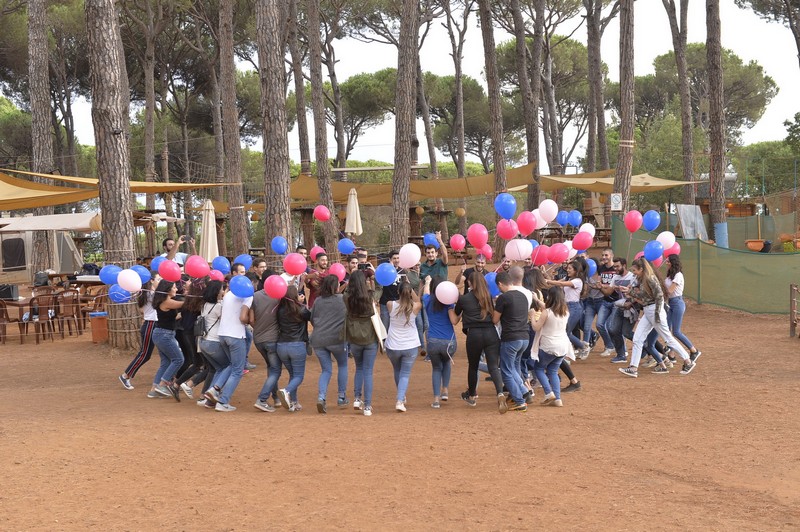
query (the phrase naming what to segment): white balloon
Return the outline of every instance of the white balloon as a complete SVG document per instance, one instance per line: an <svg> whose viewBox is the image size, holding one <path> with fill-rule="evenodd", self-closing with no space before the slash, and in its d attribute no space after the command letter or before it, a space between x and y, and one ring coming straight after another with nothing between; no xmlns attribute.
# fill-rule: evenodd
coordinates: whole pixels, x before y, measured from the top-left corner
<svg viewBox="0 0 800 532"><path fill-rule="evenodd" d="M125 269L118 273L117 283L120 287L132 293L137 292L141 289L142 285L141 278L137 272L131 269Z"/></svg>
<svg viewBox="0 0 800 532"><path fill-rule="evenodd" d="M436 297L442 304L447 305L453 304L458 301L459 293L458 287L453 283L449 281L442 281L437 287L435 293Z"/></svg>
<svg viewBox="0 0 800 532"><path fill-rule="evenodd" d="M567 240L562 243L569 249L567 250L573 250L573 241L571 240Z"/></svg>
<svg viewBox="0 0 800 532"><path fill-rule="evenodd" d="M562 243L567 247L569 251L568 260L574 258L577 254L578 250L574 249L572 240L568 240Z"/></svg>
<svg viewBox="0 0 800 532"><path fill-rule="evenodd" d="M513 261L520 261L530 257L533 251L533 245L526 239L513 239L508 241L505 247L505 256Z"/></svg>
<svg viewBox="0 0 800 532"><path fill-rule="evenodd" d="M558 206L554 200L550 199L546 199L539 204L539 210L540 214L545 221L546 222L552 222L556 217L558 213Z"/></svg>
<svg viewBox="0 0 800 532"><path fill-rule="evenodd" d="M578 233L579 232L585 232L589 233L594 239L595 235L595 227L589 223L585 223L580 226Z"/></svg>
<svg viewBox="0 0 800 532"><path fill-rule="evenodd" d="M547 224L547 222L543 219L539 209L534 209L532 212L536 220L536 225L535 230L538 230L544 228Z"/></svg>
<svg viewBox="0 0 800 532"><path fill-rule="evenodd" d="M399 251L399 266L402 268L411 268L419 263L421 256L421 251L418 245L411 243L406 243Z"/></svg>
<svg viewBox="0 0 800 532"><path fill-rule="evenodd" d="M670 231L663 231L658 235L656 240L662 244L664 250L670 249L676 242L676 238L674 234Z"/></svg>

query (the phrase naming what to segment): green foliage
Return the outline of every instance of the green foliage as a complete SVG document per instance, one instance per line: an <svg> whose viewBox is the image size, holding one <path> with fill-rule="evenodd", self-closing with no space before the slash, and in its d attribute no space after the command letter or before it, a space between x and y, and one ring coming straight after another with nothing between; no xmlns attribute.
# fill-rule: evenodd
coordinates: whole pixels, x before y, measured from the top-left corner
<svg viewBox="0 0 800 532"><path fill-rule="evenodd" d="M795 113L793 121L786 120L783 125L787 128L787 134L786 141L795 152L800 152L800 113Z"/></svg>
<svg viewBox="0 0 800 532"><path fill-rule="evenodd" d="M731 157L732 164L738 173L737 192L738 197L756 197L794 189L796 176L796 164L800 162L800 150L785 141L765 141L738 148Z"/></svg>

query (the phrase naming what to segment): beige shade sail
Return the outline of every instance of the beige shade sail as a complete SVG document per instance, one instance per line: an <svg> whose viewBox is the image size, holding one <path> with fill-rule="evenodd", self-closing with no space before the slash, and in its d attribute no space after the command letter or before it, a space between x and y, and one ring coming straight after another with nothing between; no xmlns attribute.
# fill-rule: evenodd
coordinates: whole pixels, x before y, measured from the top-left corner
<svg viewBox="0 0 800 532"><path fill-rule="evenodd" d="M16 210L59 205L88 200L97 197L99 191L95 189L79 189L47 185L14 178L6 174L0 173L0 210Z"/></svg>
<svg viewBox="0 0 800 532"><path fill-rule="evenodd" d="M363 230L357 193L354 187L349 192L346 211L345 233L352 234L357 236L362 234Z"/></svg>
<svg viewBox="0 0 800 532"><path fill-rule="evenodd" d="M130 189L132 193L159 193L176 192L201 188L209 188L223 186L225 184L207 183L171 183L130 181ZM75 184L84 185L95 188L99 186L99 179L82 177L56 175L16 170L6 170L9 172L40 177Z"/></svg>
<svg viewBox="0 0 800 532"><path fill-rule="evenodd" d="M219 255L216 225L216 215L212 200L206 199L202 208L202 223L200 239L200 245L197 253L210 263L213 259Z"/></svg>
<svg viewBox="0 0 800 532"><path fill-rule="evenodd" d="M94 230L92 227L92 220L100 213L94 212L59 214L36 216L28 216L5 218L0 219L1 231L8 232L36 231L37 230L56 230L86 232L90 232Z"/></svg>
<svg viewBox="0 0 800 532"><path fill-rule="evenodd" d="M592 192L609 194L613 192L614 180L613 174L615 170L608 170L610 177L597 177L590 174L581 174L565 176L542 176L540 183L542 191L547 192L569 188L577 188ZM698 183L698 181L688 182L658 178L645 173L633 176L632 175L630 193L642 193L658 191L689 184ZM519 186L514 191L523 190Z"/></svg>

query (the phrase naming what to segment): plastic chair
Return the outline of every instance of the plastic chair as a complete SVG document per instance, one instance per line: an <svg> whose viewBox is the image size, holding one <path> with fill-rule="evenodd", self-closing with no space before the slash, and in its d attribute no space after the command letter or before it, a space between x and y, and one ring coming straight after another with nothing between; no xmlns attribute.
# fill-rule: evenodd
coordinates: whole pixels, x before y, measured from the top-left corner
<svg viewBox="0 0 800 532"><path fill-rule="evenodd" d="M9 317L6 305L4 301L0 300L0 343L5 344L7 335L7 326L13 322Z"/></svg>
<svg viewBox="0 0 800 532"><path fill-rule="evenodd" d="M69 327L69 335L73 336L73 323L76 336L82 334L82 330L80 316L79 294L77 290L67 290L57 295L56 302L58 307L56 312L59 328L62 338L64 338L65 327Z"/></svg>
<svg viewBox="0 0 800 532"><path fill-rule="evenodd" d="M48 335L53 342L55 329L54 323L55 319L55 296L49 295L32 297L29 304L29 320L26 324L25 329L25 334L27 334L27 328L28 324L33 323L36 343L39 344L39 336L41 335L43 340ZM37 318L33 319L34 313L34 309L37 309Z"/></svg>
<svg viewBox="0 0 800 532"><path fill-rule="evenodd" d="M87 291L87 294L80 299L87 301L80 306L80 317L82 324L82 330L86 330L88 321L88 314L91 312L97 312L105 310L105 300L107 300L108 286L105 285L92 291Z"/></svg>

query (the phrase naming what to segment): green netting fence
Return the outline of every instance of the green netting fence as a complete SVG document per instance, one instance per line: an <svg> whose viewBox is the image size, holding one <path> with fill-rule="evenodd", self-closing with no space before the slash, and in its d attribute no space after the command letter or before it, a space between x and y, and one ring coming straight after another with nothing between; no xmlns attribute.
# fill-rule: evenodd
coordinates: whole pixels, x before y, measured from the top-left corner
<svg viewBox="0 0 800 532"><path fill-rule="evenodd" d="M736 249L719 248L696 239L679 239L683 271L686 281L684 296L701 303L709 303L752 313L779 314L790 314L789 285L800 281L800 253L759 253ZM615 218L612 227L612 246L616 255L626 257L629 263L637 253L643 249L645 242L656 238L661 229L651 232L640 230L632 234L628 232L621 219ZM666 264L659 269L662 276L666 271Z"/></svg>

